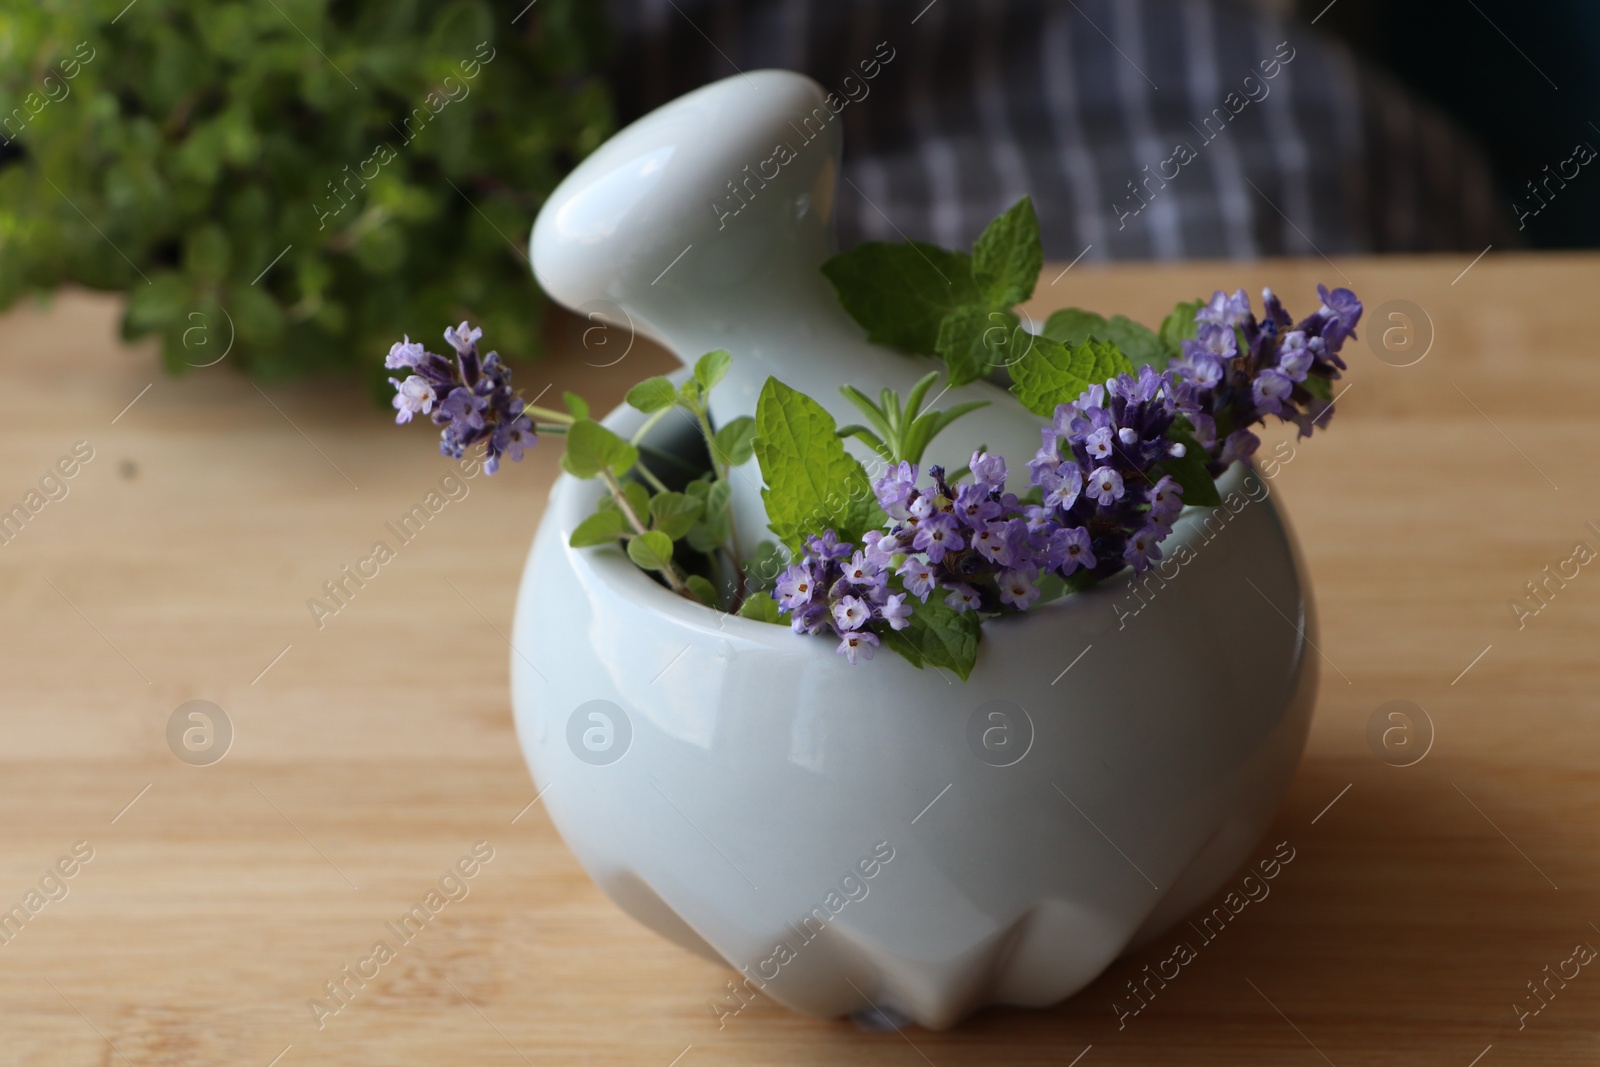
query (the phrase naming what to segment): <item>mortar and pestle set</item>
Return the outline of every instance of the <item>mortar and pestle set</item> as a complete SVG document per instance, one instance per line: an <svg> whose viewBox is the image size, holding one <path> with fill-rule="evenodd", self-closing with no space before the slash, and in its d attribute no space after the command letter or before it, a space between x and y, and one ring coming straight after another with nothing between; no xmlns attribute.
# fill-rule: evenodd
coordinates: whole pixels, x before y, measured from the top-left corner
<svg viewBox="0 0 1600 1067"><path fill-rule="evenodd" d="M984 624L987 636L968 682L887 654L853 667L826 641L700 606L670 593L615 548L571 549L568 536L594 509L602 487L563 474L554 488L522 577L511 660L515 717L522 749L554 824L595 882L622 910L671 941L740 972L735 982L797 1010L826 1017L875 1010L941 1029L990 1004L1049 1006L1080 991L1121 954L1157 939L1250 858L1285 792L1304 745L1317 683L1312 600L1292 536L1258 474L1238 464L1219 479L1219 491L1256 498L1212 541L1202 525L1210 509L1187 508L1167 544L1194 556L1130 622L1113 607L1128 594L1123 578ZM734 364L711 401L717 423L750 413L769 374L815 398L843 424L854 418L838 386L905 391L929 369L928 361L869 344L818 268L830 256L841 137L837 120L811 141L796 144L795 125L826 110L823 89L799 74L765 70L708 85L638 120L587 158L550 197L532 230L531 257L538 282L553 299L654 339L688 362L709 349L729 349ZM941 403L990 400L936 439L925 460L959 469L979 444L1012 458L1034 454L1041 422L1000 387L981 381L950 390ZM737 521L752 545L767 529L753 462L733 476ZM648 417L623 406L603 421L626 438ZM791 145L776 176L745 169ZM736 216L724 210L733 184L745 204Z"/></svg>

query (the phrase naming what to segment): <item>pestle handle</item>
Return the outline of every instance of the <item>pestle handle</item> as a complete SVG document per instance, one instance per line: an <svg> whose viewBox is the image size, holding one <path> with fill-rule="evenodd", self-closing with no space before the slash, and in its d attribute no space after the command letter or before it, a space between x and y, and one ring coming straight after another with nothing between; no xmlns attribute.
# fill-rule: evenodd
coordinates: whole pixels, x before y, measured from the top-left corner
<svg viewBox="0 0 1600 1067"><path fill-rule="evenodd" d="M843 103L807 76L772 69L737 75L702 87L657 109L620 131L581 163L555 190L535 221L530 243L533 269L543 291L562 304L620 324L629 323L689 363L708 349L727 348L735 358L728 377L712 396L712 415L719 424L754 411L761 386L770 374L814 398L842 424L858 419L838 388L849 383L872 395L886 386L903 394L938 363L870 344L841 306L819 267L834 252L833 211L838 179ZM1008 456L1017 476L1039 445L1039 419L990 382L977 382L945 392L939 406L986 399L991 405L954 422L930 447L924 461L960 468L979 444ZM732 479L740 529L766 528L754 463ZM853 440L848 446L871 467L877 457Z"/></svg>

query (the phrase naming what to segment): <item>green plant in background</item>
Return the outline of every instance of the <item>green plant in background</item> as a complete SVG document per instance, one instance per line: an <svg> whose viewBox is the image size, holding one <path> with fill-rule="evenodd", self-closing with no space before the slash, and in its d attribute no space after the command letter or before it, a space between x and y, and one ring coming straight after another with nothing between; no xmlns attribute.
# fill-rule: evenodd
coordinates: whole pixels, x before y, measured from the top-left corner
<svg viewBox="0 0 1600 1067"><path fill-rule="evenodd" d="M601 5L575 0L354 3L325 0L74 2L46 1L0 9L0 308L24 294L72 283L128 293L123 336L159 335L168 368L209 364L232 336L231 357L260 379L279 379L316 371L371 368L397 331L429 336L438 321L482 321L512 352L537 353L541 302L522 249L539 205L568 169L607 136L613 124L608 96L598 77Z"/></svg>

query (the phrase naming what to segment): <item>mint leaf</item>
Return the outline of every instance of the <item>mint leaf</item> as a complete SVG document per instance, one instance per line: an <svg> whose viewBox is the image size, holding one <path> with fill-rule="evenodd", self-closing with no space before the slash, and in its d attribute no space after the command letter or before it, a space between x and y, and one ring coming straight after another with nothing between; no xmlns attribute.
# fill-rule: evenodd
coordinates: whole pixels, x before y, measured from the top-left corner
<svg viewBox="0 0 1600 1067"><path fill-rule="evenodd" d="M687 494L674 492L657 493L650 499L649 508L652 528L665 534L674 541L682 537L700 520L704 506L703 501Z"/></svg>
<svg viewBox="0 0 1600 1067"><path fill-rule="evenodd" d="M903 244L869 242L830 258L821 269L834 286L846 311L867 330L869 341L927 355L935 355L941 320L951 311L964 304L983 302L973 278L971 259L965 254L918 242Z"/></svg>
<svg viewBox="0 0 1600 1067"><path fill-rule="evenodd" d="M1016 315L1008 311L990 309L982 305L964 305L953 310L941 321L935 351L945 361L950 387L960 386L983 377L995 368L1006 365L1008 352L1007 343L1019 321Z"/></svg>
<svg viewBox="0 0 1600 1067"><path fill-rule="evenodd" d="M851 540L869 525L877 506L865 471L858 460L849 455L837 435L835 420L813 400L769 376L758 399L754 448L766 486L762 492L772 530L796 557L804 537L832 527L843 540Z"/></svg>
<svg viewBox="0 0 1600 1067"><path fill-rule="evenodd" d="M1073 401L1090 385L1101 384L1120 373L1131 373L1133 369L1126 356L1112 343L1092 339L1071 347L1047 338L1031 336L1019 328L1013 335L1012 343L1016 350L1024 353L1011 367L1013 382L1011 390L1029 411L1047 418L1052 416L1057 405Z"/></svg>
<svg viewBox="0 0 1600 1067"><path fill-rule="evenodd" d="M696 362L693 373L694 379L698 382L705 393L709 393L725 376L730 366L732 357L728 351L719 349L704 354Z"/></svg>
<svg viewBox="0 0 1600 1067"><path fill-rule="evenodd" d="M1163 320L1159 332L1159 338L1169 357L1174 358L1182 357L1181 341L1195 338L1197 331L1197 324L1194 317L1196 312L1206 305L1207 301L1199 299L1176 305L1172 313Z"/></svg>
<svg viewBox="0 0 1600 1067"><path fill-rule="evenodd" d="M1164 370L1169 356L1164 343L1154 331L1120 314L1108 319L1095 313L1080 309L1068 308L1053 313L1043 327L1042 336L1067 344L1078 345L1092 338L1112 342L1127 356L1135 367L1145 363Z"/></svg>
<svg viewBox="0 0 1600 1067"><path fill-rule="evenodd" d="M712 447L715 456L730 467L738 466L748 461L753 453L753 440L756 430L754 419L748 416L739 416L718 429L713 438Z"/></svg>
<svg viewBox="0 0 1600 1067"><path fill-rule="evenodd" d="M913 604L908 627L900 631L889 631L886 640L890 647L920 669L925 664L953 671L964 681L968 678L976 660L980 629L976 612L960 613L940 602L932 600L925 604Z"/></svg>
<svg viewBox="0 0 1600 1067"><path fill-rule="evenodd" d="M619 476L631 469L638 459L637 449L619 436L595 421L588 419L578 419L568 430L562 464L567 471L577 477L586 479L596 477L605 469Z"/></svg>
<svg viewBox="0 0 1600 1067"><path fill-rule="evenodd" d="M706 578L700 575L690 575L685 578L685 584L694 595L703 605L714 609L719 607L719 600L715 586Z"/></svg>
<svg viewBox="0 0 1600 1067"><path fill-rule="evenodd" d="M1042 328L1041 336L1066 344L1078 345L1093 337L1108 339L1108 323L1104 317L1096 313L1076 308L1063 308L1051 314Z"/></svg>
<svg viewBox="0 0 1600 1067"><path fill-rule="evenodd" d="M746 578L747 595L753 596L756 591L766 591L773 588L778 577L787 565L787 561L779 547L771 540L762 540L748 556L743 565Z"/></svg>
<svg viewBox="0 0 1600 1067"><path fill-rule="evenodd" d="M676 402L678 395L677 389L670 380L663 376L656 376L644 380L638 383L629 390L625 397L626 402L638 410L647 414L656 412L671 406Z"/></svg>
<svg viewBox="0 0 1600 1067"><path fill-rule="evenodd" d="M755 592L747 597L740 605L737 614L742 617L756 621L781 625L787 625L787 621L783 616L776 601L766 592Z"/></svg>
<svg viewBox="0 0 1600 1067"><path fill-rule="evenodd" d="M615 542L622 536L626 523L619 511L613 508L598 511L581 522L574 530L569 539L569 544L574 548L591 547Z"/></svg>
<svg viewBox="0 0 1600 1067"><path fill-rule="evenodd" d="M638 481L629 481L623 484L623 493L634 515L639 518L641 522L648 522L650 513L649 507L650 499L649 489Z"/></svg>
<svg viewBox="0 0 1600 1067"><path fill-rule="evenodd" d="M632 538L628 543L627 550L629 558L644 570L663 571L670 567L673 551L672 541L666 534L659 531L651 531Z"/></svg>
<svg viewBox="0 0 1600 1067"><path fill-rule="evenodd" d="M1043 262L1038 223L1031 199L1024 197L988 225L975 244L972 259L972 275L979 290L987 303L1003 308L1009 308L1028 299L1033 293Z"/></svg>
<svg viewBox="0 0 1600 1067"><path fill-rule="evenodd" d="M1109 319L1107 340L1113 342L1130 360L1134 366L1149 365L1158 370L1165 370L1169 358L1166 348L1157 334L1144 325L1119 314Z"/></svg>

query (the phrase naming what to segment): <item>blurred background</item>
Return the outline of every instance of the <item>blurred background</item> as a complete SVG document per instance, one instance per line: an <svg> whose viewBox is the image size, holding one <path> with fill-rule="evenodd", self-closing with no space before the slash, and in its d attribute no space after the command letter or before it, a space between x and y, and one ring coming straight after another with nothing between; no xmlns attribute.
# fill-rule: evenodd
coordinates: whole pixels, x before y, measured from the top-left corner
<svg viewBox="0 0 1600 1067"><path fill-rule="evenodd" d="M0 305L68 283L128 292L124 336L159 336L169 369L205 365L192 323L223 310L234 328L233 361L264 381L352 368L383 387L377 356L399 334L434 336L439 322L473 318L514 357L538 355L541 309L522 246L541 201L565 172L618 126L697 85L770 65L805 71L845 101L846 156L838 210L840 244L912 238L965 247L988 221L1024 193L1037 202L1047 255L1056 261L1324 256L1596 245L1599 185L1584 170L1600 141L1594 49L1600 42L1600 9L1571 0L1515 5L1509 0L878 0L849 4L816 0L456 0L443 4L286 0L272 5L125 0L90 5L49 1L0 7Z"/></svg>

